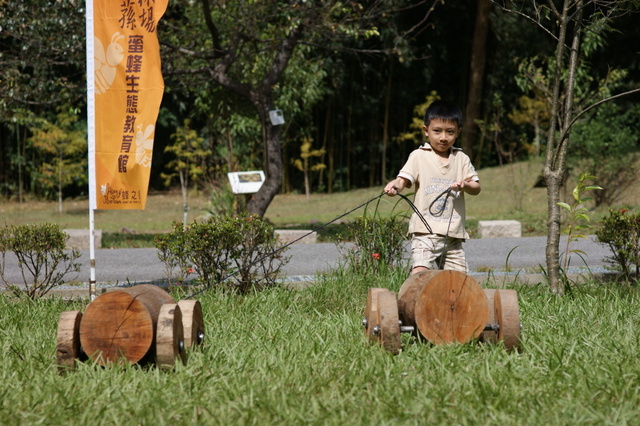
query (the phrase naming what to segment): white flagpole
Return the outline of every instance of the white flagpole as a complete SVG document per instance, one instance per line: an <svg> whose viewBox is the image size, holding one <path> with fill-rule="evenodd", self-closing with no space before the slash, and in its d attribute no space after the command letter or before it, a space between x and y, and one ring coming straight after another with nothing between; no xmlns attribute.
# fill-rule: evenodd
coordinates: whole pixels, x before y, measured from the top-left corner
<svg viewBox="0 0 640 426"><path fill-rule="evenodd" d="M93 0L86 0L86 58L87 92L87 113L88 135L88 157L89 171L88 175L89 183L89 201L90 269L89 297L92 302L96 297L95 256L95 238L94 211L97 204L96 199L95 176L95 98L94 32L94 21Z"/></svg>

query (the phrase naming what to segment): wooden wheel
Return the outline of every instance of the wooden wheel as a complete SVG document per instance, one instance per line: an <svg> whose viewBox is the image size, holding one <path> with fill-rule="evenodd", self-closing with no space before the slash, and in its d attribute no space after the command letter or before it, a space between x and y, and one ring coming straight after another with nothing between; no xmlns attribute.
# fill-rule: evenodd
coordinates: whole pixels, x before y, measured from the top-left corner
<svg viewBox="0 0 640 426"><path fill-rule="evenodd" d="M156 362L159 367L173 367L175 363L176 358L180 357L184 364L186 362L184 338L182 318L180 307L174 303L166 303L159 310L156 334Z"/></svg>
<svg viewBox="0 0 640 426"><path fill-rule="evenodd" d="M75 361L80 358L82 353L79 333L82 314L80 311L66 311L61 313L59 320L57 332L57 346L56 351L58 368L61 373L66 371L75 369Z"/></svg>
<svg viewBox="0 0 640 426"><path fill-rule="evenodd" d="M366 322L365 329L365 335L371 340L375 341L377 338L373 332L374 328L378 325L378 296L381 292L388 291L387 289L383 288L369 288L367 296L367 300L365 310L365 318Z"/></svg>
<svg viewBox="0 0 640 426"><path fill-rule="evenodd" d="M166 303L176 303L170 295L164 290L157 286L145 284L105 293L99 296L86 307L80 327L80 336L82 348L87 355L103 366L112 363L124 362L136 363L143 359L153 346L158 315L161 307Z"/></svg>
<svg viewBox="0 0 640 426"><path fill-rule="evenodd" d="M388 351L394 354L398 354L401 348L400 325L399 321L397 300L394 292L390 291L383 291L378 294L378 303L377 320L379 328L378 336L378 342Z"/></svg>
<svg viewBox="0 0 640 426"><path fill-rule="evenodd" d="M498 291L495 289L483 289L488 303L489 312L488 325L490 324L493 325L497 323L495 312L494 303L495 293ZM480 340L484 342L491 343L498 343L498 331L494 330L484 330L480 336Z"/></svg>
<svg viewBox="0 0 640 426"><path fill-rule="evenodd" d="M461 343L466 343L480 336L489 319L488 304L483 290L475 280L462 272L450 270L443 270L432 276L419 293L418 297L415 302L415 322L421 335L434 344Z"/></svg>
<svg viewBox="0 0 640 426"><path fill-rule="evenodd" d="M520 347L520 319L517 292L514 290L497 290L494 297L495 316L499 325L498 340L503 341L507 350L518 350Z"/></svg>
<svg viewBox="0 0 640 426"><path fill-rule="evenodd" d="M417 331L416 316L415 318L416 303L423 288L427 284L442 271L438 270L429 270L410 275L403 283L398 293L398 300L399 316L403 326L414 326Z"/></svg>
<svg viewBox="0 0 640 426"><path fill-rule="evenodd" d="M200 302L193 300L182 300L177 303L181 310L184 336L184 342L185 348L192 348L203 344L205 333L203 314Z"/></svg>

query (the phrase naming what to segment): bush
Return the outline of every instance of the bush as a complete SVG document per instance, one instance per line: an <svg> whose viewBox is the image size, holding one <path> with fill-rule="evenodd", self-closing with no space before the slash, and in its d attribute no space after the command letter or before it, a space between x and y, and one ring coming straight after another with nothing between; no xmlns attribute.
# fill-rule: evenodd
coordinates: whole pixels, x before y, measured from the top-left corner
<svg viewBox="0 0 640 426"><path fill-rule="evenodd" d="M404 246L407 240L406 235L406 225L400 216L395 215L390 217L378 217L374 213L373 217L361 216L347 226L349 233L348 240L353 242L355 247L351 249L342 248L342 255L348 263L347 268L354 273L366 275L368 273L376 274L390 267L396 267L403 266L407 263L404 257Z"/></svg>
<svg viewBox="0 0 640 426"><path fill-rule="evenodd" d="M80 264L75 262L80 256L80 252L76 248L65 253L65 246L69 235L60 230L59 226L55 224L46 223L42 224L31 224L16 226L6 226L0 232L0 252L2 256L0 264L0 276L4 287L9 289L18 296L25 294L30 298L35 299L43 296L53 288L64 283L64 277L68 272L80 272ZM7 252L13 252L17 259L18 265L21 270L24 287L7 281L5 271Z"/></svg>
<svg viewBox="0 0 640 426"><path fill-rule="evenodd" d="M165 273L170 284L185 282L189 275L193 270L186 243L186 233L184 225L180 222L173 221L173 232L168 234L159 234L155 236L153 244L158 250L158 257L165 267Z"/></svg>
<svg viewBox="0 0 640 426"><path fill-rule="evenodd" d="M613 255L606 260L619 267L624 275L627 279L631 278L631 271L634 264L635 266L635 274L637 278L640 271L640 213L634 214L627 214L630 212L625 208L617 210L609 209L609 216L602 221L601 228L595 233L599 242L609 247Z"/></svg>
<svg viewBox="0 0 640 426"><path fill-rule="evenodd" d="M159 251L159 258L165 265L170 282L174 271L178 270L177 280L185 280L190 273L197 273L201 282L208 286L225 283L241 293L247 293L250 289L274 286L281 268L289 261L289 257L282 256L286 249L279 244L279 240L270 224L257 216L216 216L202 222L195 221L184 230L182 223L174 222L172 233L157 236L154 244Z"/></svg>

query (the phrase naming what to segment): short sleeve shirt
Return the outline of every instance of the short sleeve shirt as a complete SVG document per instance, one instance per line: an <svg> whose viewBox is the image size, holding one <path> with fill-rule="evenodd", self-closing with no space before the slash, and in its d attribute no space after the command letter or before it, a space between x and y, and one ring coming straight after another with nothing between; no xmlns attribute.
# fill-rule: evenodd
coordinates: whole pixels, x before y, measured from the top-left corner
<svg viewBox="0 0 640 426"><path fill-rule="evenodd" d="M459 148L452 148L447 164L445 165L427 142L425 145L413 151L397 176L407 179L415 191L414 203L429 225L434 234L465 239L469 237L465 229L465 205L464 192L461 191L457 197L441 197L436 202L435 200L456 181L467 180L479 181L479 177L468 156ZM409 228L409 234L430 234L429 230L415 212L410 219Z"/></svg>

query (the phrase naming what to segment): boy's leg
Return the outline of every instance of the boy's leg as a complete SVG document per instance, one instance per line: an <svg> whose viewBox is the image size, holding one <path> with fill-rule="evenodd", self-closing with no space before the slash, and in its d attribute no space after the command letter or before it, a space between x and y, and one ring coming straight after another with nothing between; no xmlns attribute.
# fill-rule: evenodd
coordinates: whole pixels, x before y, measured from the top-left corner
<svg viewBox="0 0 640 426"><path fill-rule="evenodd" d="M468 274L468 265L466 261L466 255L462 245L463 240L458 238L447 238L445 253L444 254L445 258L443 269L460 271Z"/></svg>
<svg viewBox="0 0 640 426"><path fill-rule="evenodd" d="M437 235L425 234L414 234L411 241L412 263L412 268L411 273L413 274L431 269L439 269L436 259L442 254L442 249L444 248L444 244L440 244L443 237Z"/></svg>
<svg viewBox="0 0 640 426"><path fill-rule="evenodd" d="M411 269L411 273L412 275L415 274L425 271L429 270L429 268L422 266L416 266Z"/></svg>

